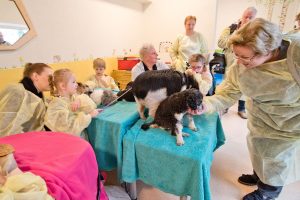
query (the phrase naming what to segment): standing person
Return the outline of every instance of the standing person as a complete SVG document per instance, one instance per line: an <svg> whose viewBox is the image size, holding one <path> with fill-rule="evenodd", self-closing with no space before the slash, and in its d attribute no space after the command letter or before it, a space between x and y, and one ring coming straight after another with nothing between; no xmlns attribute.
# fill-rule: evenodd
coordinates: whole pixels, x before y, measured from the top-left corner
<svg viewBox="0 0 300 200"><path fill-rule="evenodd" d="M258 189L244 196L242 200L271 200L278 197L284 185L300 180L300 66L300 38L292 38L292 40L283 40L281 32L278 26L261 18L257 18L244 25L231 36L228 42L228 46L232 47L234 55L237 60L229 70L225 79L217 89L215 95L210 97L204 97L204 105L208 111L218 110L219 111L231 106L244 94L249 97L246 103L248 114L248 125L249 133L247 137L248 148L254 171L257 176L253 175L243 176L239 177L239 182L250 185L257 184Z"/></svg>
<svg viewBox="0 0 300 200"><path fill-rule="evenodd" d="M97 88L102 88L114 90L119 90L119 89L114 80L112 77L105 74L104 73L106 68L106 64L104 60L100 58L96 58L93 62L93 67L95 71L95 75L93 75L87 80L93 82L94 87ZM92 89L94 89L93 87Z"/></svg>
<svg viewBox="0 0 300 200"><path fill-rule="evenodd" d="M201 33L197 32L194 30L196 22L196 17L194 16L187 16L185 19L184 23L185 27L185 33L183 34L179 34L169 50L169 53L172 60L172 67L178 71L183 72L187 69L187 64L188 60L191 55L199 53L202 54L207 54L208 52L207 43L205 39Z"/></svg>
<svg viewBox="0 0 300 200"><path fill-rule="evenodd" d="M45 124L51 131L58 132L65 132L77 136L85 137L83 130L91 123L91 118L96 116L100 113L98 109L88 109L89 113L87 113L76 108L75 110L73 107L73 102L77 103L74 96L77 91L77 83L75 78L73 74L70 70L66 69L61 69L54 72L53 76L50 80L51 90L51 95L54 97L49 104L46 112L45 119ZM80 108L80 105L76 106Z"/></svg>
<svg viewBox="0 0 300 200"><path fill-rule="evenodd" d="M256 8L252 7L248 7L243 13L241 19L236 23L231 24L230 26L224 29L218 41L218 46L223 49L225 56L225 58L227 69L232 65L234 61L234 57L232 51L227 45L228 40L231 35L245 24L250 21L254 19L255 19L257 11ZM238 103L238 114L241 118L246 119L247 119L247 115L245 109L245 98L246 97L242 96Z"/></svg>
<svg viewBox="0 0 300 200"><path fill-rule="evenodd" d="M143 44L139 52L141 61L134 66L131 71L132 79L133 82L135 80L137 76L146 71L151 70L156 70L169 69L169 66L157 60L158 55L153 45L151 44Z"/></svg>
<svg viewBox="0 0 300 200"><path fill-rule="evenodd" d="M43 63L29 63L25 65L23 75L23 79L17 84L13 84L6 87L0 94L0 136L5 136L13 134L26 132L33 131L39 131L44 130L44 115L46 110L43 97L43 92L50 90L49 81L49 77L53 72L50 66Z"/></svg>

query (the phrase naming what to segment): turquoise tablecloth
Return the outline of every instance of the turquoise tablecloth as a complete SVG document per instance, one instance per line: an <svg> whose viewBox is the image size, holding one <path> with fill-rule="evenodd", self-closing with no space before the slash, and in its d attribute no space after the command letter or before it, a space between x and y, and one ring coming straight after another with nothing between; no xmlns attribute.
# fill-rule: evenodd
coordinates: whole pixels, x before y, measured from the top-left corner
<svg viewBox="0 0 300 200"><path fill-rule="evenodd" d="M140 120L125 134L123 141L123 155L122 180L128 182L133 182L139 179L146 183L169 193L180 196L191 196L193 200L210 200L210 169L213 157L213 151L223 144L224 144L225 138L220 120L217 113L194 116L195 121L198 131L194 132L184 127L184 132L190 133L190 136L184 138L185 142L185 146L176 146L176 138L165 131L160 129L150 129L146 131L141 130L140 128L144 121Z"/></svg>
<svg viewBox="0 0 300 200"><path fill-rule="evenodd" d="M118 168L118 173L120 176L122 161L122 141L123 137L129 128L131 128L135 122L139 119L139 115L136 107L136 103L121 101L104 110L100 115L93 119L87 130L90 142L93 147L95 151L96 156L99 168L102 170L106 170L108 171L113 169Z"/></svg>

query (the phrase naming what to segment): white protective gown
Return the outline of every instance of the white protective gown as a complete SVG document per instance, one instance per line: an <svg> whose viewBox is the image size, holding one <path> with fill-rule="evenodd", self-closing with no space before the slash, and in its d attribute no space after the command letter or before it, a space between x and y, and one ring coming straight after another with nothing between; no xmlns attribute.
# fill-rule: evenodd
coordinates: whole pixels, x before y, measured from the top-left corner
<svg viewBox="0 0 300 200"><path fill-rule="evenodd" d="M42 98L37 96L31 92L25 89L23 85L21 83L10 85L3 90L0 94L0 137L18 133L33 131L39 131L44 130L44 115L46 110L45 105Z"/></svg>
<svg viewBox="0 0 300 200"><path fill-rule="evenodd" d="M247 137L248 146L253 167L255 171L263 183L275 186L282 186L300 180L300 86L293 77L288 67L287 60L292 61L295 70L300 76L300 38L295 41L291 42L288 50L287 59L266 63L252 69L247 69L241 65L236 65L231 67L225 80L216 90L216 95L204 98L204 104L206 104L208 110L222 110L231 106L239 99L243 92L247 97L246 106L248 113L248 124L249 134Z"/></svg>
<svg viewBox="0 0 300 200"><path fill-rule="evenodd" d="M186 68L187 67L186 62L188 62L190 56L194 54L207 54L208 52L207 43L201 33L195 32L192 36L188 36L185 34L180 34L169 49L170 56L172 60L172 66L177 70L181 72L184 72Z"/></svg>

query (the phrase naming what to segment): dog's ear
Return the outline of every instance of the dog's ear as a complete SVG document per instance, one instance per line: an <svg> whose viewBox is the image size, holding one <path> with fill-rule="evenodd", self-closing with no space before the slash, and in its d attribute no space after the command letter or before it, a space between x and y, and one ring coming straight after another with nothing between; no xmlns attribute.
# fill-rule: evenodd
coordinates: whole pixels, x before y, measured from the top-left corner
<svg viewBox="0 0 300 200"><path fill-rule="evenodd" d="M192 110L196 110L197 108L197 100L196 96L194 92L189 92L187 96L187 103L188 107L192 109Z"/></svg>

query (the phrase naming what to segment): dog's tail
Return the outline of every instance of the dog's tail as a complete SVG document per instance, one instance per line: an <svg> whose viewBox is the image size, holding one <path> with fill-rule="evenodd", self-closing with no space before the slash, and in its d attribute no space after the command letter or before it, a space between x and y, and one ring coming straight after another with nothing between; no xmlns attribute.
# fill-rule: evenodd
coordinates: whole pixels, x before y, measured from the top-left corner
<svg viewBox="0 0 300 200"><path fill-rule="evenodd" d="M141 129L145 130L145 131L149 129L151 127L152 128L156 128L159 126L153 121L149 123L144 123L141 127Z"/></svg>

